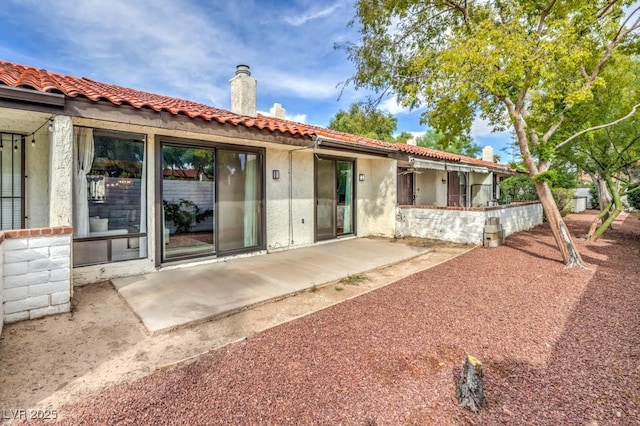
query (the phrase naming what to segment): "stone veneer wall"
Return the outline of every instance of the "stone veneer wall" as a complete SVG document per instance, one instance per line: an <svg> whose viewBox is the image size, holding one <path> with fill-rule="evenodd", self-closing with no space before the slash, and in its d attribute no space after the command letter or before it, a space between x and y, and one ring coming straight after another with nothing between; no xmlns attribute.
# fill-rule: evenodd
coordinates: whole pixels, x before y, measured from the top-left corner
<svg viewBox="0 0 640 426"><path fill-rule="evenodd" d="M71 270L71 257L72 227L58 227L54 228L40 228L4 231L0 233L1 272L0 279L1 322L8 323L70 311L70 302L72 289Z"/></svg>
<svg viewBox="0 0 640 426"><path fill-rule="evenodd" d="M484 226L488 217L498 217L506 236L524 230L530 229L542 223L543 219L542 205L538 202L528 202L482 208L437 207L433 206L401 206L397 208L396 225L396 237L412 237L427 238L450 241L460 243L468 243L482 245Z"/></svg>

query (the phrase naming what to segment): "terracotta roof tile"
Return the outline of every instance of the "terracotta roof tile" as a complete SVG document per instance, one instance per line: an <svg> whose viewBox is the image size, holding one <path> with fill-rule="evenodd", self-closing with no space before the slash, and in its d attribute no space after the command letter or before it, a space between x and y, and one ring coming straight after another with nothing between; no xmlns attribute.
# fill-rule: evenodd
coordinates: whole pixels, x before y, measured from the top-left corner
<svg viewBox="0 0 640 426"><path fill-rule="evenodd" d="M148 108L158 112L166 111L174 115L184 115L190 118L199 118L220 123L312 138L318 136L366 147L377 148L451 162L470 162L475 164L479 161L485 165L495 168L507 167L431 149L405 144L394 144L311 125L257 114L257 117L242 116L225 110L190 101L99 82L84 77L79 78L0 60L0 83L12 87L26 88L42 92L61 93L69 97L84 97L95 102L106 101L116 105L129 105L138 109Z"/></svg>

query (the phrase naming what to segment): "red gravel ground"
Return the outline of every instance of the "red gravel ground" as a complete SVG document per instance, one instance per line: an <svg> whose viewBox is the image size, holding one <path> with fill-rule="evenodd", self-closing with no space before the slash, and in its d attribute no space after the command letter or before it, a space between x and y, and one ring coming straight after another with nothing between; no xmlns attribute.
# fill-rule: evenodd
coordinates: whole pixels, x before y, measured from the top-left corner
<svg viewBox="0 0 640 426"><path fill-rule="evenodd" d="M547 225L509 237L506 246L488 249L480 247L458 258L362 296L267 331L204 356L190 364L159 371L141 380L107 389L61 410L66 424L313 425L621 425L640 424L640 222L637 214L623 216L600 242L587 244L583 237L594 214L589 212L567 218L588 270L565 269ZM486 403L479 415L460 408L454 396L457 379L466 353L483 361Z"/></svg>

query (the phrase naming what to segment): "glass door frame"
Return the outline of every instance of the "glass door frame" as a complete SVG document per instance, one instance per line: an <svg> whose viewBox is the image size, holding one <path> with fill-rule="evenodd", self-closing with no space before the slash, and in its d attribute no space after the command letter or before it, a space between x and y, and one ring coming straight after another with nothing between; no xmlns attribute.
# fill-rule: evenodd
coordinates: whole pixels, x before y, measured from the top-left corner
<svg viewBox="0 0 640 426"><path fill-rule="evenodd" d="M264 148L242 145L227 144L202 140L186 139L157 135L154 142L155 154L154 158L156 171L155 197L154 206L155 230L156 234L155 241L155 263L157 267L187 260L215 258L264 250L266 242L266 204L265 199L266 193L265 160L266 154ZM179 257L172 259L163 259L164 230L163 225L164 220L163 213L163 149L165 145L177 146L190 148L210 150L214 151L214 172L215 176L214 187L214 253L199 255ZM218 224L219 206L219 179L218 150L228 150L246 153L256 154L258 158L258 164L259 170L257 174L259 181L258 189L260 193L258 204L259 215L258 220L259 231L257 236L258 244L249 248L224 251L219 250L219 228Z"/></svg>
<svg viewBox="0 0 640 426"><path fill-rule="evenodd" d="M356 204L357 196L357 162L355 158L343 157L324 155L316 155L314 163L314 239L316 242L342 238L355 235L357 234L357 202ZM334 177L331 185L337 190L337 174L338 170L337 165L338 162L348 162L352 164L352 175L351 214L351 232L337 234L337 220L333 220L333 231L332 235L319 237L318 232L318 183L318 160L326 160L333 161L334 165ZM337 201L335 197L333 200L333 213L337 219Z"/></svg>

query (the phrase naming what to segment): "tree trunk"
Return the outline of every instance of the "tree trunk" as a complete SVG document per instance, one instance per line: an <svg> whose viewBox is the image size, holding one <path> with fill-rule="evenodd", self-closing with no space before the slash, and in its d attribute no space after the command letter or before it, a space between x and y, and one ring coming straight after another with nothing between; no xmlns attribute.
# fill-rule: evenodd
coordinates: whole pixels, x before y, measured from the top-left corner
<svg viewBox="0 0 640 426"><path fill-rule="evenodd" d="M568 229L554 200L549 187L547 183L541 183L534 181L539 199L540 199L554 238L563 258L564 262L567 267L576 267L585 268L586 266L582 260L580 255L576 248Z"/></svg>
<svg viewBox="0 0 640 426"><path fill-rule="evenodd" d="M551 230L561 254L566 267L575 267L586 268L575 245L552 195L549 187L547 183L541 183L534 180L538 197L541 202L549 223ZM547 171L550 165L548 161L541 161L537 166L529 148L529 142L527 134L527 127L524 118L524 107L513 103L505 97L504 101L510 116L512 118L515 131L522 158L529 174L532 178L538 174ZM539 142L535 132L531 132L532 143L539 146ZM552 132L547 134L551 136Z"/></svg>
<svg viewBox="0 0 640 426"><path fill-rule="evenodd" d="M607 208L607 216L600 227L593 233L590 232L588 237L589 241L596 241L599 237L603 235L606 230L610 228L614 220L615 220L622 210L622 201L617 187L610 175L601 180L605 182L605 188L612 197L612 201L610 205ZM612 204L614 206L613 210L609 209Z"/></svg>
<svg viewBox="0 0 640 426"><path fill-rule="evenodd" d="M601 211L606 212L602 220L603 223L608 219L610 207L609 207L613 200L613 198L610 192L607 187L605 179L597 178L596 182L598 193L600 208Z"/></svg>
<svg viewBox="0 0 640 426"><path fill-rule="evenodd" d="M609 211L611 210L613 202L606 206L606 208L601 211L592 222L588 233L586 239L590 241L594 241L593 237L597 228L598 228L599 223L604 223L605 219L604 218L609 215Z"/></svg>

